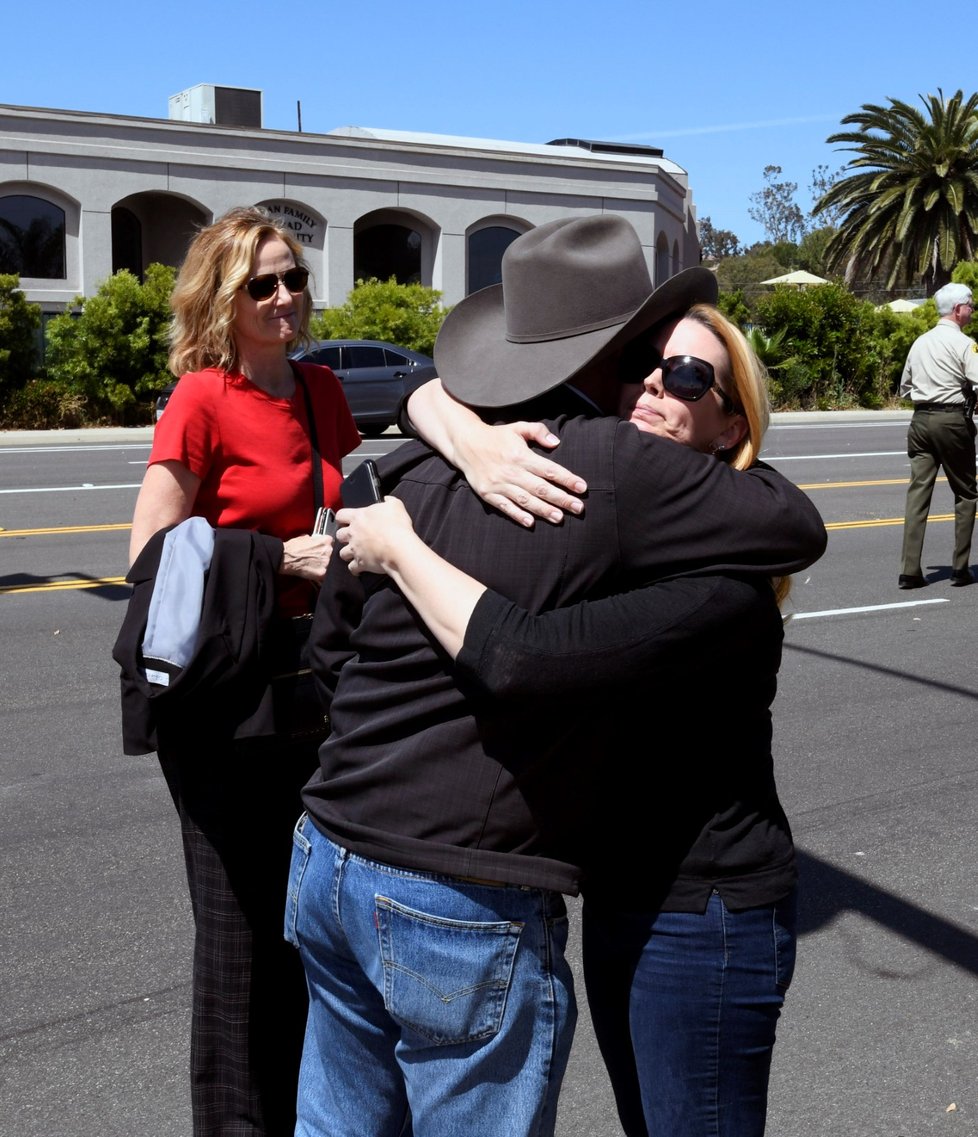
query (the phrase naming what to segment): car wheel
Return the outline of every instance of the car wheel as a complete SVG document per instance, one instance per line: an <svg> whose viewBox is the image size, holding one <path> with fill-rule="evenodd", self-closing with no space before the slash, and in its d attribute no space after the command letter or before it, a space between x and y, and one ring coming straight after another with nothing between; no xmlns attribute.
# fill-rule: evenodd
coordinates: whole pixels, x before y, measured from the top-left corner
<svg viewBox="0 0 978 1137"><path fill-rule="evenodd" d="M361 434L367 438L377 438L384 434L390 424L386 423L373 423L371 424L358 424L358 428Z"/></svg>

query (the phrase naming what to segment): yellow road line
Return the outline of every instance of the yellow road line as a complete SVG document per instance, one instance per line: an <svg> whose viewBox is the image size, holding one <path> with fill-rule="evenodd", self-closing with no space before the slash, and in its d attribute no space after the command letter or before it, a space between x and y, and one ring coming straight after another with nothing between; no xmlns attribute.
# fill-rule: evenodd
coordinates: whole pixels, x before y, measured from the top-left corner
<svg viewBox="0 0 978 1137"><path fill-rule="evenodd" d="M55 527L13 530L0 529L0 537L18 537L38 535L48 535L76 533L122 531L131 529L131 523L108 524L83 526Z"/></svg>
<svg viewBox="0 0 978 1137"><path fill-rule="evenodd" d="M893 485L907 485L909 481L908 477L898 479L890 479L855 481L823 483L799 484L798 488L807 491L827 489L850 488ZM937 481L946 482L946 478L940 476Z"/></svg>
<svg viewBox="0 0 978 1137"><path fill-rule="evenodd" d="M859 528L889 526L903 526L905 518L901 517L857 521L835 522L826 523L825 528L829 530L855 529ZM943 515L928 515L928 522L945 522L954 520L954 514L947 514Z"/></svg>
<svg viewBox="0 0 978 1137"><path fill-rule="evenodd" d="M132 528L130 522L98 525L10 530L0 529L0 537L18 537L61 534L128 531ZM907 484L909 479L887 479L882 480L824 483L800 484L799 488L805 491ZM832 522L825 524L828 531L904 525L904 517L854 521ZM18 586L10 588L0 588L0 592L39 591L63 588L78 588L95 587L101 584L121 583L125 578L107 578L102 581L65 584L55 583L39 586ZM944 522L954 520L953 514L929 515L928 522ZM937 481L947 481L944 477Z"/></svg>
<svg viewBox="0 0 978 1137"><path fill-rule="evenodd" d="M51 592L55 591L87 589L111 585L122 585L126 583L125 576L90 579L71 581L51 581L20 585L0 586L0 594L14 594L34 592Z"/></svg>
<svg viewBox="0 0 978 1137"><path fill-rule="evenodd" d="M87 580L65 581L53 581L22 585L0 586L0 595L87 589L106 586L123 585L127 582L124 576ZM826 530L831 531L889 526L901 526L905 523L903 517L857 521L833 522L826 523ZM929 515L928 522L948 522L954 520L954 514ZM129 526L117 526L114 528L129 528Z"/></svg>

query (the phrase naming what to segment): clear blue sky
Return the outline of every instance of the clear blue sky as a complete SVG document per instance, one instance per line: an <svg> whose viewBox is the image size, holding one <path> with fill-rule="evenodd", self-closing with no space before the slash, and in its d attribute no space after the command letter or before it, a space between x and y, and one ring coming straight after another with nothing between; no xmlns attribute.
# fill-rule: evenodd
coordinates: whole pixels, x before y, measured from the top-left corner
<svg viewBox="0 0 978 1137"><path fill-rule="evenodd" d="M942 25L918 3L827 0L809 7L763 0L750 3L643 0L492 0L351 0L289 5L247 0L207 0L182 4L52 0L42 11L28 3L6 3L3 15L4 65L0 72L0 103L166 118L169 96L199 83L261 88L266 128L295 129L297 100L301 101L304 131L319 132L351 125L539 142L566 136L656 144L689 173L698 213L750 243L763 235L747 214L750 194L761 188L766 164L781 165L785 177L799 184L799 203L808 208L811 171L822 162L836 169L846 158L824 142L845 114L890 96L914 103L920 93L976 88L968 17L942 16Z"/></svg>

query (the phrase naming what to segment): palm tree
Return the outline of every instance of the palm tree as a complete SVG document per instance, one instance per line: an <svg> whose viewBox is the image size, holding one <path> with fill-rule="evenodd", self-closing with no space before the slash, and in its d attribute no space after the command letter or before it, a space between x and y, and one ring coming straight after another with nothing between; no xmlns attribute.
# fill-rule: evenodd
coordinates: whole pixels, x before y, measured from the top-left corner
<svg viewBox="0 0 978 1137"><path fill-rule="evenodd" d="M973 259L978 243L978 93L964 101L961 89L948 100L938 88L938 95L919 96L927 114L904 102L889 98L889 107L867 104L841 121L860 129L833 134L826 140L854 153L846 170L859 170L834 183L816 204L814 213L839 209L844 215L826 250L830 266L844 268L848 283L857 277L885 277L887 290L920 280L930 292L948 282L957 261Z"/></svg>
<svg viewBox="0 0 978 1137"><path fill-rule="evenodd" d="M752 326L746 333L746 338L752 350L764 366L765 370L772 373L795 364L799 357L789 353L790 349L785 344L786 329L782 328L769 335L757 326Z"/></svg>

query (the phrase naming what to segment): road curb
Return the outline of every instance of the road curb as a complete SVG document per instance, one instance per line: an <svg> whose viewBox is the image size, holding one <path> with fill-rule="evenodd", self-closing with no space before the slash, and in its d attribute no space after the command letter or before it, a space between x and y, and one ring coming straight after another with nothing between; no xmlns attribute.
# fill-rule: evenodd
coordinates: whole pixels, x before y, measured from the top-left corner
<svg viewBox="0 0 978 1137"><path fill-rule="evenodd" d="M128 444L151 444L154 427L105 427L64 430L0 430L0 449L24 446L70 446ZM771 415L771 426L834 422L842 424L856 422L876 423L894 421L909 422L912 411L900 409L889 409L877 411L863 410L839 411L778 412Z"/></svg>

